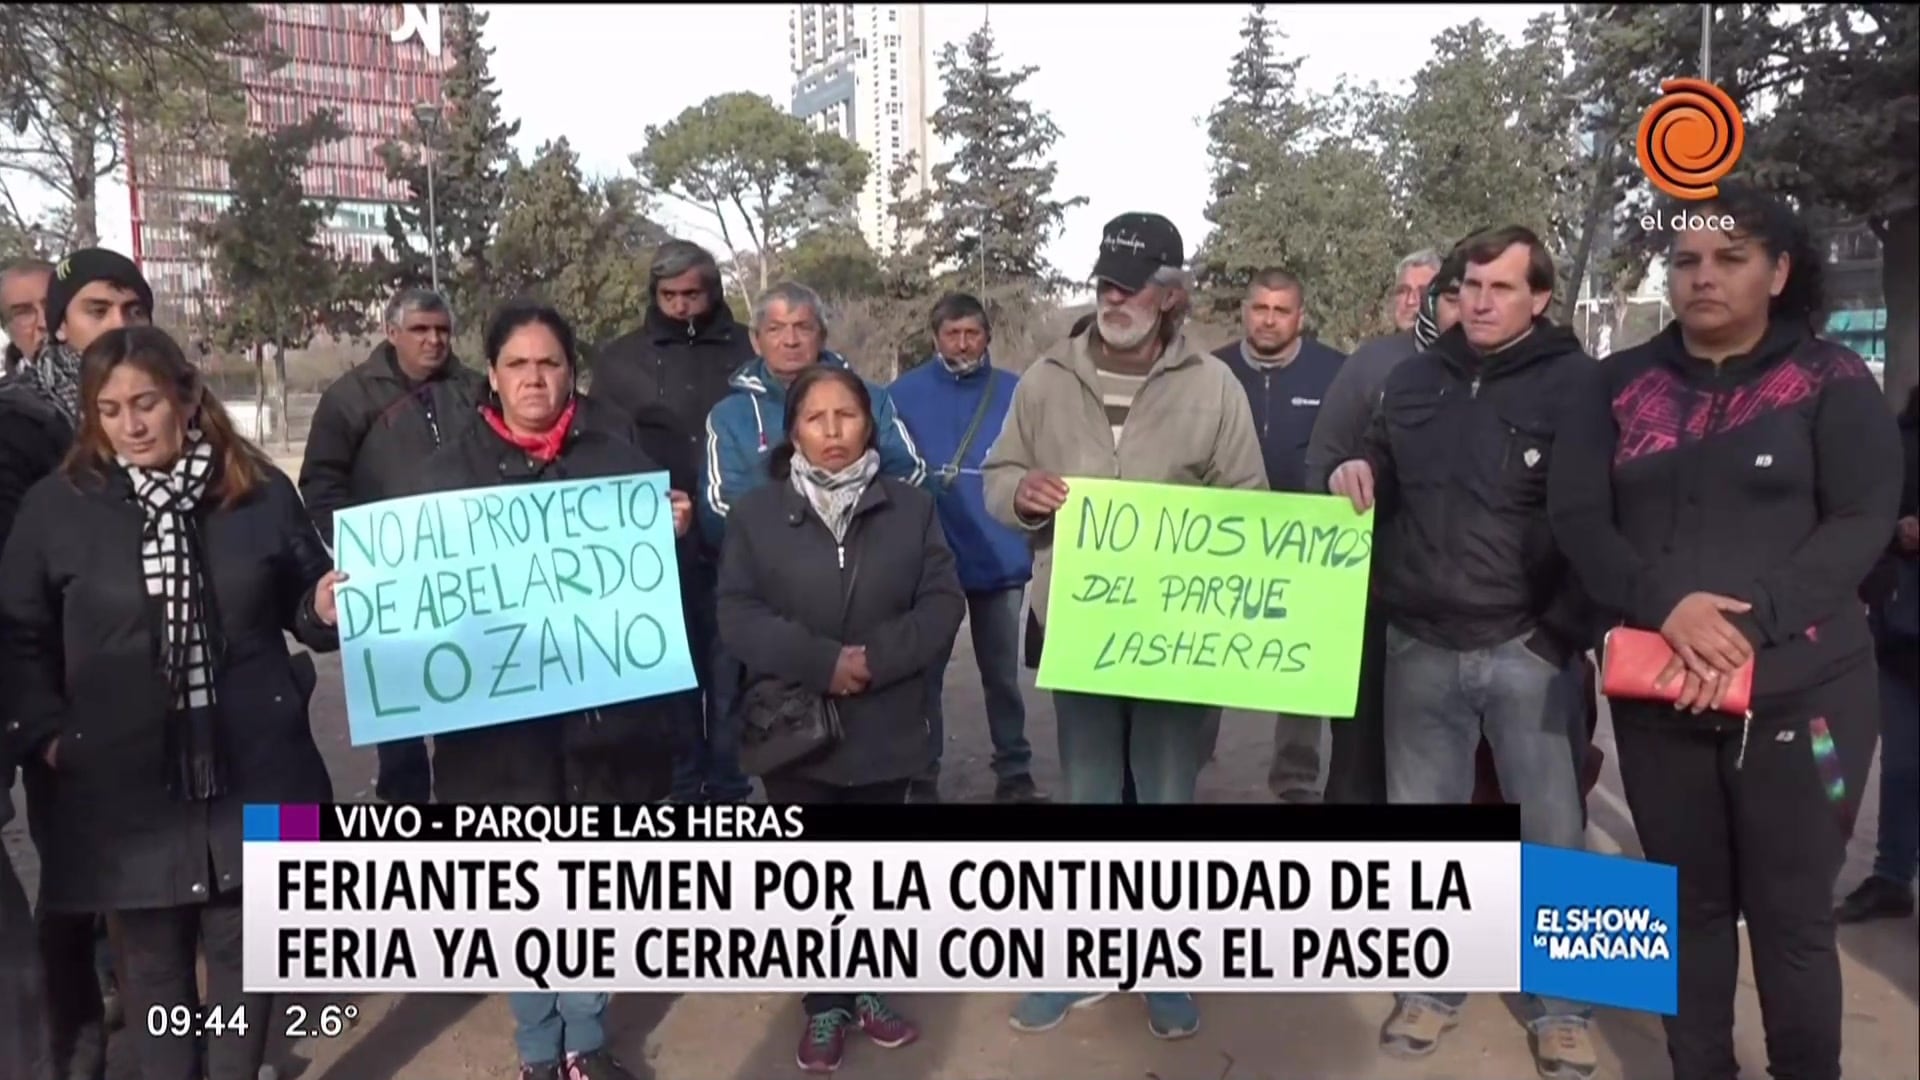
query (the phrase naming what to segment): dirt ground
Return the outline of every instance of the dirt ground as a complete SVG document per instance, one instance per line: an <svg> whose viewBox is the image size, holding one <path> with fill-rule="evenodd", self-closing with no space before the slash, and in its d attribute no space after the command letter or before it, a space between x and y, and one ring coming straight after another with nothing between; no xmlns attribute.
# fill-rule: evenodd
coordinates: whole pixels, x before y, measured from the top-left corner
<svg viewBox="0 0 1920 1080"><path fill-rule="evenodd" d="M895 1005L918 1022L924 1035L918 1044L891 1052L851 1040L840 1078L861 1080L1524 1080L1535 1075L1522 1027L1504 1000L1488 995L1470 1001L1462 1024L1426 1062L1405 1063L1382 1057L1374 1048L1377 1029L1391 1007L1388 995L1207 995L1201 999L1203 1026L1196 1038L1168 1044L1150 1037L1138 996L1116 996L1043 1035L1017 1034L1007 1023L1010 995L936 995L896 996ZM509 1080L514 1074L511 1019L501 996L421 995L358 998L359 1022L338 1038L278 1048L281 1080ZM641 1080L777 1080L800 1076L791 1059L801 1020L797 997L733 994L694 996L622 995L610 1008L612 1047ZM1842 928L1845 975L1845 1074L1867 1080L1920 1080L1920 1033L1915 1024L1920 977L1915 920ZM948 743L942 794L947 801L986 801L993 789L981 694L963 629L947 687ZM1263 802L1273 726L1267 717L1231 712L1224 722L1216 758L1200 778L1202 800ZM348 746L338 657L322 657L313 723L342 800L371 800L374 754ZM1605 1076L1633 1080L1665 1080L1670 1074L1657 1017L1606 1010L1596 1023ZM1591 848L1638 855L1612 760L1592 805ZM1034 690L1028 672L1028 730L1042 787L1058 788L1058 766L1050 695ZM1743 973L1739 1001L1738 1047L1746 1077L1765 1076L1764 1044L1750 973ZM1875 802L1870 794L1840 887L1845 890L1864 874L1872 855ZM6 847L32 890L34 856L18 821L6 830ZM136 1080L124 1036L116 1041L112 1080ZM1599 737L1611 760L1611 728L1604 722Z"/></svg>

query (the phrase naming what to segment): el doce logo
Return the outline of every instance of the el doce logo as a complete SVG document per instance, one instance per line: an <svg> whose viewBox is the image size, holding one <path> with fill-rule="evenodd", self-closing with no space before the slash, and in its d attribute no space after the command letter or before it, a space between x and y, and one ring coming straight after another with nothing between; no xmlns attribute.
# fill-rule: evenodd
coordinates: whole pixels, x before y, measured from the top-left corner
<svg viewBox="0 0 1920 1080"><path fill-rule="evenodd" d="M1661 83L1662 96L1645 112L1638 130L1637 151L1641 168L1656 187L1678 200L1697 201L1713 198L1718 194L1717 182L1736 166L1744 146L1744 118L1725 90L1699 79L1672 79Z"/></svg>

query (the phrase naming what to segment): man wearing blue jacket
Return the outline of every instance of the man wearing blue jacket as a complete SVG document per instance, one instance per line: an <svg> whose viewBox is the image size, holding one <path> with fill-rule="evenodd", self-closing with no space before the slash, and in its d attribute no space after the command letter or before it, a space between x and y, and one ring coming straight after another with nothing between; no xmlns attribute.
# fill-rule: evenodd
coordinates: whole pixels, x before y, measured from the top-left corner
<svg viewBox="0 0 1920 1080"><path fill-rule="evenodd" d="M786 281L765 291L754 307L751 329L757 356L740 367L729 382L730 392L707 415L705 449L700 468L700 496L695 500L701 529L713 550L721 550L728 513L740 497L768 481L767 460L785 438L786 386L815 363L847 368L846 360L824 349L827 333L822 300L810 287ZM868 383L878 432L881 473L917 485L926 483L926 468L884 388ZM742 674L737 661L715 646L713 704L725 740L737 741L737 719L734 714Z"/></svg>
<svg viewBox="0 0 1920 1080"><path fill-rule="evenodd" d="M1046 801L1030 777L1031 749L1024 732L1025 713L1020 684L1020 643L1025 587L1032 575L1032 556L1025 536L992 518L986 510L981 466L1008 413L1018 377L994 368L989 357L991 323L978 298L953 292L934 305L931 321L936 350L932 358L899 377L889 389L896 410L927 460L940 519L968 601L968 622L983 689L996 778L996 801L1024 803ZM942 702L944 675L952 653L951 646L929 673L927 712L933 739L933 756L926 773L910 790L914 801L935 801L944 733Z"/></svg>
<svg viewBox="0 0 1920 1080"><path fill-rule="evenodd" d="M1294 274L1275 268L1255 274L1242 307L1245 338L1214 353L1231 369L1247 393L1270 487L1273 492L1326 492L1309 486L1306 479L1306 452L1324 396L1345 359L1344 354L1303 335L1304 287ZM1270 767L1269 786L1276 798L1287 802L1319 802L1324 792L1321 777L1324 718L1281 714L1276 717L1274 756Z"/></svg>
<svg viewBox="0 0 1920 1080"><path fill-rule="evenodd" d="M758 355L739 369L730 380L731 393L711 410L706 421L706 452L701 466L699 512L703 531L717 549L721 543L730 507L743 495L768 481L767 458L785 438L785 389L797 376L816 363L848 368L846 360L824 348L827 333L820 296L805 285L785 281L770 288L756 303L751 328ZM878 431L881 473L916 485L926 484L926 468L886 389L868 382Z"/></svg>

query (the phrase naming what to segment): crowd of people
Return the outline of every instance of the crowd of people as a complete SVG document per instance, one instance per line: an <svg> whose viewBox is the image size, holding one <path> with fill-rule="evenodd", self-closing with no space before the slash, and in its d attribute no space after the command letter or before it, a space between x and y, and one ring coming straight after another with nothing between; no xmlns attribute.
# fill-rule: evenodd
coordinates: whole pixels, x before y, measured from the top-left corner
<svg viewBox="0 0 1920 1080"><path fill-rule="evenodd" d="M1345 355L1311 337L1308 285L1279 267L1254 275L1244 296L1242 340L1213 353L1194 346L1191 269L1180 233L1164 216L1130 212L1107 223L1095 262L1096 310L1015 373L995 362L991 314L975 296L948 294L929 311L930 358L881 387L829 349L828 305L800 282L767 288L743 325L728 307L714 256L682 240L657 251L641 325L585 358L565 315L543 305L507 304L484 330L484 369L455 358L453 312L432 290L402 289L384 310L385 341L321 395L296 485L242 435L175 340L151 326L153 294L132 261L100 248L6 270L0 284L11 345L0 400L0 645L6 776L20 773L41 868L36 902L0 871L0 1077L98 1080L115 1018L183 1002L241 1006L240 805L329 801L335 792L309 726L314 653L338 648L330 521L341 509L428 491L665 471L698 690L379 747L376 795L395 802L642 802L767 800L882 805L939 799L946 675L961 626L970 627L999 802L1038 805L1020 678L1044 645L1056 515L1077 476L1337 496L1376 516L1372 582L1354 718L1277 715L1269 784L1280 803L1518 803L1525 841L1582 848L1606 634L1621 628L1659 633L1673 653L1654 697L1610 700L1626 794L1646 856L1679 867L1680 1007L1666 1027L1677 1080L1731 1079L1738 920L1746 922L1774 1076L1839 1077L1842 992L1835 922L1911 914L1920 821L1915 396L1896 419L1863 361L1821 336L1821 262L1797 217L1772 197L1731 183L1693 221L1732 225L1675 232L1666 258L1674 321L1650 342L1597 361L1547 315L1558 275L1541 239L1520 226L1493 227L1394 267L1393 332ZM1201 704L1053 692L1064 800L1188 803L1218 738L1220 711ZM522 1080L624 1080L605 1043L605 994L509 994ZM856 1033L882 1048L914 1042L919 1031L878 993L803 995L797 1066L831 1073ZM152 1034L131 1023L143 1080L256 1080L268 1025L196 1039ZM1583 1004L1532 1000L1532 1053L1547 1080L1587 1080L1600 1067ZM1411 1059L1431 1054L1458 1019L1462 995L1400 994L1382 1024L1380 1050ZM1835 907L1834 890L1878 737L1884 749L1875 873ZM1015 1029L1045 1032L1105 995L1031 993L1012 1008ZM1162 1039L1194 1035L1201 1015L1190 994L1145 994L1148 1029ZM1750 668L1752 706L1737 716L1722 705Z"/></svg>

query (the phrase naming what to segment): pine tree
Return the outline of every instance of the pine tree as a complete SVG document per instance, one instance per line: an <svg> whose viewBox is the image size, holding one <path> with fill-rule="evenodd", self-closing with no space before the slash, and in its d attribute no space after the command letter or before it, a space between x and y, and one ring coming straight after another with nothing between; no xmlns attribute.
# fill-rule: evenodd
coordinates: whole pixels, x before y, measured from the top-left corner
<svg viewBox="0 0 1920 1080"><path fill-rule="evenodd" d="M321 240L322 224L335 212L336 200L308 200L301 179L314 150L343 136L335 114L320 111L301 123L263 134L238 133L230 138L226 153L231 183L228 203L212 221L191 226L194 236L212 250L209 262L214 292L207 331L218 346L250 355L256 369L256 408L265 416L267 349L272 349L279 435L283 448L289 439L285 358L287 350L305 347L318 330L338 334L358 333L368 305L367 282L356 267Z"/></svg>
<svg viewBox="0 0 1920 1080"><path fill-rule="evenodd" d="M435 148L432 219L437 234L441 285L461 322L471 326L498 300L490 254L501 206L505 202L507 168L516 159L510 142L519 132L519 121L504 122L483 36L489 16L472 4L451 4L446 9L447 40L455 58L443 84L444 110L433 143ZM392 249L385 271L392 285L423 284L430 280L429 253L415 247L409 238L429 236L428 175L418 147L390 143L382 149L389 177L409 185L410 203L389 208L386 227Z"/></svg>
<svg viewBox="0 0 1920 1080"><path fill-rule="evenodd" d="M1017 93L1037 67L1003 71L990 28L984 26L969 36L964 53L949 43L938 62L945 89L943 104L930 118L934 134L959 147L953 159L932 167L931 213L927 221L927 246L933 264L960 276L962 282L1029 283L1045 292L1067 283L1044 258L1045 243L1063 227L1065 211L1086 203L1084 196L1061 200L1052 197L1058 167L1047 158L1062 134L1051 118Z"/></svg>
<svg viewBox="0 0 1920 1080"><path fill-rule="evenodd" d="M645 217L634 178L589 178L580 169L578 157L564 137L540 147L528 164L515 163L509 170L491 266L502 295L532 296L555 306L572 320L583 342L601 343L630 328L634 312L645 310L648 254L668 235Z"/></svg>
<svg viewBox="0 0 1920 1080"><path fill-rule="evenodd" d="M1301 149L1295 144L1310 124L1310 111L1297 99L1295 86L1301 58L1282 61L1275 58L1274 37L1285 37L1264 14L1265 3L1254 4L1239 33L1242 45L1231 63L1228 94L1209 115L1208 130L1214 173L1211 187L1212 199L1206 213L1207 221L1218 225L1226 203L1246 188L1246 182L1274 152Z"/></svg>

